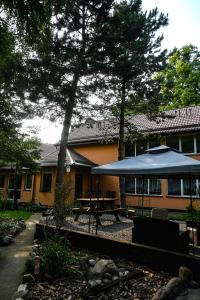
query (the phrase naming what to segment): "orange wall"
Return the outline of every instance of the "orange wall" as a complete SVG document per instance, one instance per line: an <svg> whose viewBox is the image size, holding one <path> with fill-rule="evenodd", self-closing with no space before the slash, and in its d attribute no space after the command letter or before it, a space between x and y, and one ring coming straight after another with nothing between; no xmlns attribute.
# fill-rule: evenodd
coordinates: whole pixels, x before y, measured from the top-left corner
<svg viewBox="0 0 200 300"><path fill-rule="evenodd" d="M117 144L92 144L88 145L84 145L73 147L74 150L83 156L95 163L99 165L110 163L114 162L118 160L118 153ZM119 181L118 177L112 176L101 175L100 178L100 186L101 194L105 196L107 191L114 191L116 192L116 196L118 197L119 191ZM93 179L93 188L97 188L97 184L98 176L96 176L92 175Z"/></svg>

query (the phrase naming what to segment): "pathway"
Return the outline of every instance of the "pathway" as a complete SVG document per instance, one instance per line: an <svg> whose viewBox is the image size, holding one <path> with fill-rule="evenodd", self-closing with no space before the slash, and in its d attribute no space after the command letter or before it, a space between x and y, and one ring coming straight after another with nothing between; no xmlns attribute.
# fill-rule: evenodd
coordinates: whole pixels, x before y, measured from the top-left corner
<svg viewBox="0 0 200 300"><path fill-rule="evenodd" d="M2 247L0 249L1 256L0 259L0 300L12 300L15 292L16 292L18 286L21 282L23 273L25 269L25 263L28 257L31 250L33 240L35 231L35 225L39 220L41 214L37 213L32 215L26 222L27 228L16 237L14 243L8 246Z"/></svg>

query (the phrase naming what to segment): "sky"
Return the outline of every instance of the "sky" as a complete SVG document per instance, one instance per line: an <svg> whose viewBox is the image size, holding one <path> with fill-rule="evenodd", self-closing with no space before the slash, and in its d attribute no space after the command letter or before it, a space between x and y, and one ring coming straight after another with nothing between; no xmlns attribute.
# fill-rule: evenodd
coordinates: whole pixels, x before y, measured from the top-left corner
<svg viewBox="0 0 200 300"><path fill-rule="evenodd" d="M143 10L150 10L157 7L159 11L168 14L169 21L169 25L161 30L159 31L164 35L164 39L161 46L165 49L171 50L175 47L179 48L183 46L188 44L192 44L196 46L200 49L200 0L143 0ZM30 126L34 125L38 126L39 130L38 136L43 143L55 143L60 139L62 127L60 123L51 123L50 121L37 118L33 120L26 120L25 126Z"/></svg>

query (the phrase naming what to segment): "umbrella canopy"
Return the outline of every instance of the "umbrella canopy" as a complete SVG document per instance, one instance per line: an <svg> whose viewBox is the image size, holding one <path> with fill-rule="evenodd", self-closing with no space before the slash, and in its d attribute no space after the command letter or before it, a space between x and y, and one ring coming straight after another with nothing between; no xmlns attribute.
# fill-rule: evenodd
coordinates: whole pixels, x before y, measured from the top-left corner
<svg viewBox="0 0 200 300"><path fill-rule="evenodd" d="M181 178L190 176L192 177L196 177L200 176L200 161L196 160L184 155L173 149L169 147L163 145L158 147L147 150L145 154L139 155L138 156L125 159L113 163L100 166L92 168L91 171L92 174L113 175L117 176L122 175L132 175L142 177L151 178L149 177L158 178L168 178L177 177Z"/></svg>

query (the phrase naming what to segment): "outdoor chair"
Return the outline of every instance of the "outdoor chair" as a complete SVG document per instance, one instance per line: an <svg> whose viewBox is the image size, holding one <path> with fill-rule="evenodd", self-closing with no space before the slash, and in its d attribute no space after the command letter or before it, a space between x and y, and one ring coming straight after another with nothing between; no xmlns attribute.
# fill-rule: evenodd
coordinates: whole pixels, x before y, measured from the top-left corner
<svg viewBox="0 0 200 300"><path fill-rule="evenodd" d="M134 228L132 230L132 242L160 248L173 251L188 253L189 249L189 231L185 231L185 232L179 235L179 224L174 222L164 220L156 219L145 217L134 217L133 220L134 224Z"/></svg>

